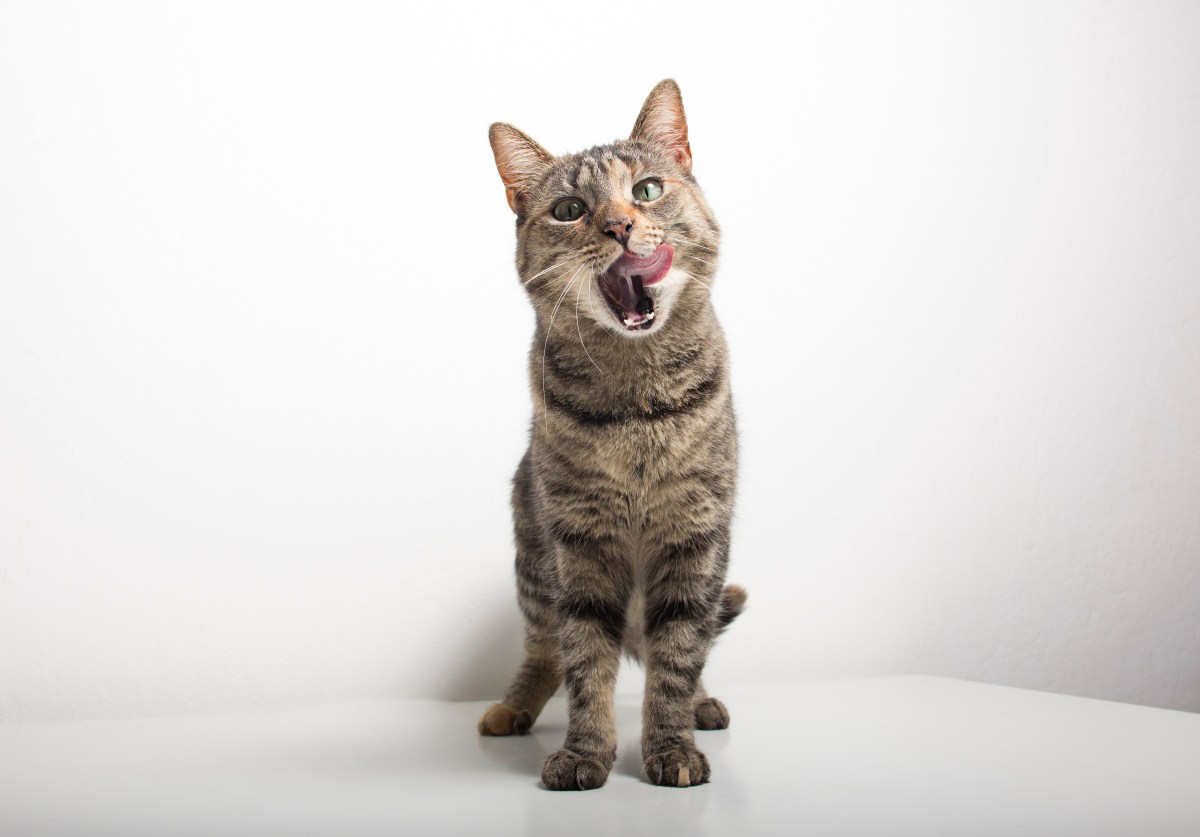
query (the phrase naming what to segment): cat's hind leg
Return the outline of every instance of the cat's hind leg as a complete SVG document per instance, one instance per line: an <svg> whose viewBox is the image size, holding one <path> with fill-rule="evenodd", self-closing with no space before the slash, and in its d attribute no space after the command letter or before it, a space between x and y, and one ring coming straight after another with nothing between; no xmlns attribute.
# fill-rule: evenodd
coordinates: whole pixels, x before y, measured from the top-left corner
<svg viewBox="0 0 1200 837"><path fill-rule="evenodd" d="M556 636L553 578L541 531L535 523L528 454L520 465L514 478L512 499L516 548L516 572L518 603L525 622L525 658L502 702L487 707L477 726L479 734L501 736L527 733L563 679Z"/></svg>
<svg viewBox="0 0 1200 837"><path fill-rule="evenodd" d="M693 707L695 728L699 730L721 730L729 727L730 719L729 713L723 702L713 697L708 696L702 683L698 683Z"/></svg>
<svg viewBox="0 0 1200 837"><path fill-rule="evenodd" d="M555 649L551 646L538 647L535 643L527 641L526 657L503 701L487 708L478 723L478 732L483 735L500 736L527 733L548 701L561 683L562 676Z"/></svg>
<svg viewBox="0 0 1200 837"><path fill-rule="evenodd" d="M723 702L707 694L702 682L698 682L694 702L694 712L695 728L701 730L717 730L728 729L730 722L729 713ZM716 632L721 633L745 609L747 597L745 589L736 585L727 585L723 590L716 618Z"/></svg>
<svg viewBox="0 0 1200 837"><path fill-rule="evenodd" d="M548 586L543 578L519 558L517 567L519 604L525 621L525 658L502 701L489 707L477 723L480 734L501 736L528 732L550 698L561 684L563 678L554 624L553 600Z"/></svg>

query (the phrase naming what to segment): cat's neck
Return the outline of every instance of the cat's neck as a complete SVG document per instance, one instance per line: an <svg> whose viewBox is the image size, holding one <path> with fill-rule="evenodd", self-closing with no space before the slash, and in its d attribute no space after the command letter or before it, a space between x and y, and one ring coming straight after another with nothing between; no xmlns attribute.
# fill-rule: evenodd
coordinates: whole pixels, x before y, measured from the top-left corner
<svg viewBox="0 0 1200 837"><path fill-rule="evenodd" d="M665 323L651 335L631 339L604 329L588 318L559 315L547 337L549 323L539 320L531 348L530 363L531 384L536 395L542 389L542 374L549 375L571 392L575 399L596 408L614 408L651 399L670 401L687 391L699 375L706 374L725 362L725 341L706 290L696 288L682 294Z"/></svg>

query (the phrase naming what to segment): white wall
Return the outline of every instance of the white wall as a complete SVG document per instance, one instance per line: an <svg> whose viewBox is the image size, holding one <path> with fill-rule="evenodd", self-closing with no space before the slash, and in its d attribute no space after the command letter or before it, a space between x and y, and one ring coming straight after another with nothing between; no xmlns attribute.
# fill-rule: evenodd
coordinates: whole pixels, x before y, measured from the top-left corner
<svg viewBox="0 0 1200 837"><path fill-rule="evenodd" d="M522 376L531 318L511 271L512 224L484 135L492 119L512 120L554 150L569 151L623 135L653 82L676 76L688 104L697 172L726 230L717 300L733 349L744 458L732 577L750 587L751 609L713 654L710 685L921 671L1200 711L1200 49L1200 6L1181 4L761 7L583 6L561 4L482 11L279 6L102 9L28 4L0 12L0 720L175 712L364 695L498 696L520 647L510 568L507 480L522 450L529 410Z"/></svg>

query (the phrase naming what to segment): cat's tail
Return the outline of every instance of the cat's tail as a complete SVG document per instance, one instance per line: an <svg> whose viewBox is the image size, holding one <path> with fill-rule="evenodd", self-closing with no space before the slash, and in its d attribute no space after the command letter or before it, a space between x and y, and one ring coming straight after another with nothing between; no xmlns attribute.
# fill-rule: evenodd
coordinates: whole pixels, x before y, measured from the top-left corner
<svg viewBox="0 0 1200 837"><path fill-rule="evenodd" d="M747 593L745 589L737 585L728 585L723 590L717 617L718 631L723 631L746 608Z"/></svg>

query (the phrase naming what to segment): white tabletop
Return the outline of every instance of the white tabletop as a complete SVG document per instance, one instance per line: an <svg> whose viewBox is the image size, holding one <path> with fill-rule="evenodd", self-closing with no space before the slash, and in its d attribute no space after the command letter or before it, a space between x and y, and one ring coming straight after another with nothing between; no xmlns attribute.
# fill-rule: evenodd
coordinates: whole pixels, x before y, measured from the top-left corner
<svg viewBox="0 0 1200 837"><path fill-rule="evenodd" d="M899 677L800 684L785 687L713 689L731 709L731 730L696 734L714 769L712 782L685 790L652 787L638 778L639 707L636 698L619 699L620 754L606 787L586 793L552 793L539 787L540 763L560 743L566 722L562 697L554 700L530 737L480 739L473 728L483 703L360 701L277 712L199 717L0 726L0 835L46 835L406 835L799 835L1200 835L1200 715L928 677Z"/></svg>

